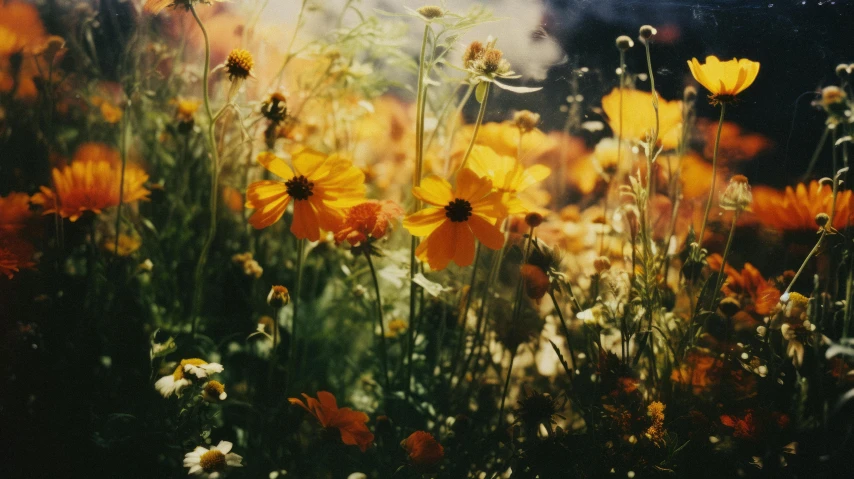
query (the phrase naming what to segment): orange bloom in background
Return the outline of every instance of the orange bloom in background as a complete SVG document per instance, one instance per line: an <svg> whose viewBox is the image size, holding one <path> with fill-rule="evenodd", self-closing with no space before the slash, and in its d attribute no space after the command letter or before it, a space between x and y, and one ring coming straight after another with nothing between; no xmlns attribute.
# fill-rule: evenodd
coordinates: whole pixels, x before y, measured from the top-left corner
<svg viewBox="0 0 854 479"><path fill-rule="evenodd" d="M816 181L812 181L808 185L800 184L793 188L788 186L783 192L767 187L759 186L753 187L753 202L752 207L755 217L763 226L784 231L811 230L817 230L818 226L815 221L816 215L820 213L830 214L832 207L832 188L828 185L821 185ZM851 190L838 192L836 213L832 223L835 228L840 229L845 228L849 222L854 223L854 206Z"/></svg>
<svg viewBox="0 0 854 479"><path fill-rule="evenodd" d="M0 196L0 236L21 231L26 228L33 217L33 213L30 209L30 197L28 194L19 192L12 192L5 197Z"/></svg>
<svg viewBox="0 0 854 479"><path fill-rule="evenodd" d="M734 58L730 60L722 62L715 56L707 56L705 64L700 64L696 57L687 62L690 70L696 81L705 87L710 92L709 99L712 104L733 102L736 96L750 86L755 80L759 72L760 64L751 60Z"/></svg>
<svg viewBox="0 0 854 479"><path fill-rule="evenodd" d="M743 268L740 272L728 264L725 271L727 278L721 290L727 295L746 296L751 300L751 305L747 306L747 310L752 309L756 314L764 316L770 314L779 302L781 294L778 288L765 279L759 270L749 263L745 263ZM722 256L716 253L708 256L707 261L710 268L714 271L720 271L722 260Z"/></svg>
<svg viewBox="0 0 854 479"><path fill-rule="evenodd" d="M683 384L691 386L693 392L696 396L702 394L719 381L719 370L722 364L712 353L705 350L693 349L687 353L685 360L680 364L679 369L673 369L671 373L671 380L677 383Z"/></svg>
<svg viewBox="0 0 854 479"><path fill-rule="evenodd" d="M33 246L28 242L15 236L5 237L0 236L0 273L10 279L22 269L32 269L36 265L32 260L35 250Z"/></svg>
<svg viewBox="0 0 854 479"><path fill-rule="evenodd" d="M268 170L285 181L265 180L252 183L247 189L246 207L256 210L249 219L250 224L257 229L268 227L280 219L292 200L294 204L291 231L298 239L319 240L321 231L336 231L344 217L344 209L364 201L364 174L348 160L336 154L328 156L307 148L298 148L292 155L293 170L280 158L269 152L261 153L257 161Z"/></svg>
<svg viewBox="0 0 854 479"><path fill-rule="evenodd" d="M655 112L651 93L632 89L623 89L622 96L623 105L622 112L622 135L624 139L642 142L647 140L655 128ZM666 149L675 148L678 144L681 132L683 102L679 100L668 101L659 96L659 140ZM620 136L620 89L615 88L609 94L602 98L602 106L615 137Z"/></svg>
<svg viewBox="0 0 854 479"><path fill-rule="evenodd" d="M724 122L721 133L718 161L731 162L746 161L751 160L761 153L771 148L772 142L762 134L744 132L738 124L731 122ZM717 131L717 122L706 119L697 119L697 129L705 144L703 152L704 157L709 158L713 156L714 145Z"/></svg>
<svg viewBox="0 0 854 479"><path fill-rule="evenodd" d="M222 190L222 197L224 205L231 211L235 213L242 213L244 209L244 202L243 195L235 188L231 186L225 186Z"/></svg>
<svg viewBox="0 0 854 479"><path fill-rule="evenodd" d="M352 245L366 242L370 239L380 239L385 235L391 222L403 215L404 211L397 203L389 200L378 201L370 200L352 207L348 211L340 229L335 234L335 241L339 243L346 240Z"/></svg>
<svg viewBox="0 0 854 479"><path fill-rule="evenodd" d="M420 260L427 261L433 270L445 269L452 259L458 266L465 267L473 262L475 254L475 238L492 250L501 248L504 243L504 236L495 224L507 215L507 207L502 203L503 193L493 191L493 185L490 179L481 177L466 167L458 173L455 189L445 180L436 176L429 176L423 180L421 186L413 188L413 194L429 205L427 208L407 216L403 223L405 228L414 236L426 237L416 249L416 254Z"/></svg>
<svg viewBox="0 0 854 479"><path fill-rule="evenodd" d="M122 167L118 152L109 146L99 143L85 143L78 148L70 165L61 168L54 168L52 172L53 188L41 187L41 192L33 195L31 203L41 205L44 209L43 214L55 213L74 222L86 211L91 211L99 215L104 209L119 205L119 194ZM140 200L146 200L150 192L144 185L149 176L139 165L128 163L125 168L123 202L130 203Z"/></svg>
<svg viewBox="0 0 854 479"><path fill-rule="evenodd" d="M401 444L408 454L411 465L421 468L429 468L434 466L440 462L444 456L444 451L443 447L430 433L423 431L416 431L407 438Z"/></svg>
<svg viewBox="0 0 854 479"><path fill-rule="evenodd" d="M122 119L123 111L108 100L99 96L94 96L91 100L93 106L98 108L105 122L112 124L116 124Z"/></svg>
<svg viewBox="0 0 854 479"><path fill-rule="evenodd" d="M479 176L492 179L494 188L505 195L504 201L508 209L508 214L524 213L535 210L547 203L549 198L547 193L542 192L539 199L524 195L551 174L551 169L543 165L536 164L526 168L512 156L499 155L488 146L478 146L473 147L466 166ZM523 194L521 198L516 195Z"/></svg>
<svg viewBox="0 0 854 479"><path fill-rule="evenodd" d="M301 407L313 415L324 428L337 429L340 433L342 442L347 445L356 445L364 453L373 442L375 437L368 429L366 425L369 419L365 413L355 411L346 407L339 409L336 399L331 393L324 391L319 391L315 400L303 392L304 402L297 398L289 398L290 403Z"/></svg>
<svg viewBox="0 0 854 479"><path fill-rule="evenodd" d="M500 122L483 123L478 131L478 135L475 141L477 145L484 145L494 150L497 154L526 160L537 156L555 146L555 139L536 128L529 131L522 136L520 146L520 129L514 122L510 121ZM454 152L461 156L468 146L473 132L473 125L462 126L455 138Z"/></svg>

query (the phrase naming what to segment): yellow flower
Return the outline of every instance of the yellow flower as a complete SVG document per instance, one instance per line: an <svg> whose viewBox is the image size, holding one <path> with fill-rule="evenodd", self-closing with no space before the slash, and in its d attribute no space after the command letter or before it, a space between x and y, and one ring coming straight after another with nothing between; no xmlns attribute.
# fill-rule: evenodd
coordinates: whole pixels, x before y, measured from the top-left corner
<svg viewBox="0 0 854 479"><path fill-rule="evenodd" d="M709 100L713 104L734 102L736 96L750 86L758 75L760 64L747 59L740 59L734 58L724 62L720 61L716 56L707 56L705 64L700 64L696 57L687 63L695 80L710 91Z"/></svg>
<svg viewBox="0 0 854 479"><path fill-rule="evenodd" d="M258 155L258 163L285 181L265 180L252 183L247 189L246 207L256 210L248 220L256 229L266 228L281 218L290 202L294 200L294 210L291 231L298 239L320 240L320 231L335 231L344 216L344 209L364 201L364 174L348 160L336 154L329 156L307 148L300 148L292 154L293 171L283 160L268 152Z"/></svg>
<svg viewBox="0 0 854 479"><path fill-rule="evenodd" d="M514 158L510 156L497 155L491 148L477 144L472 150L468 160L468 167L479 176L491 178L495 190L505 195L504 201L508 209L508 214L524 213L534 209L539 205L532 204L529 198L520 198L516 195L532 187L549 176L551 172L550 168L543 165L534 165L526 168Z"/></svg>
<svg viewBox="0 0 854 479"><path fill-rule="evenodd" d="M616 88L602 99L602 107L608 118L608 122L616 137L620 135L622 123L622 135L624 139L639 141L645 141L655 127L655 112L651 93L638 90L624 89L622 93L622 121L620 117L620 90ZM659 138L665 148L672 148L677 147L681 131L682 115L682 102L678 100L668 101L659 96Z"/></svg>
<svg viewBox="0 0 854 479"><path fill-rule="evenodd" d="M433 270L445 269L451 260L461 267L468 266L473 262L475 254L475 238L491 249L498 249L503 246L504 236L495 224L508 213L506 207L502 202L503 193L493 191L493 185L490 179L481 177L467 167L459 172L454 190L446 180L436 176L429 176L423 180L421 186L413 188L413 194L430 206L410 215L404 221L404 226L413 236L426 236L415 252L420 260L427 261Z"/></svg>

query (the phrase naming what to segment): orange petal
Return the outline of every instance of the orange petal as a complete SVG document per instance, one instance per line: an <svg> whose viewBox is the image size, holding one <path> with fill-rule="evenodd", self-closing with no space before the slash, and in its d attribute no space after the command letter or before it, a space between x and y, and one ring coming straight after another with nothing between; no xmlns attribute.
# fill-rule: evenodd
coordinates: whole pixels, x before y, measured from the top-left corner
<svg viewBox="0 0 854 479"><path fill-rule="evenodd" d="M318 241L320 238L320 227L318 221L317 215L310 202L305 200L298 200L294 202L294 216L290 230L298 239L308 239L311 241Z"/></svg>
<svg viewBox="0 0 854 479"><path fill-rule="evenodd" d="M489 248L495 250L500 249L504 244L504 237L499 228L489 222L488 219L479 215L473 215L468 219L468 224L477 239L483 244Z"/></svg>

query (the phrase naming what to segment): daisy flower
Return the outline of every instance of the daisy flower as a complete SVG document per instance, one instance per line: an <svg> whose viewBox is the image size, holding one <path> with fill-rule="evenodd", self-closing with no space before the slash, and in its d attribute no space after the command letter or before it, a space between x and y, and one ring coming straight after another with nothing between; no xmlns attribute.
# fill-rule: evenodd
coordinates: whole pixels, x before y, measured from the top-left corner
<svg viewBox="0 0 854 479"><path fill-rule="evenodd" d="M186 454L184 460L184 467L189 467L189 475L196 475L203 478L216 479L223 477L229 467L241 467L242 456L231 452L233 444L227 441L220 441L218 445L210 449L200 446L196 447L192 452Z"/></svg>
<svg viewBox="0 0 854 479"><path fill-rule="evenodd" d="M502 201L504 194L493 190L493 183L490 179L481 177L469 168L463 168L458 175L455 189L445 180L436 176L429 176L422 181L421 186L413 188L413 194L430 206L406 217L403 225L414 236L426 237L416 249L416 254L420 260L427 261L432 269L439 270L446 268L451 259L460 267L468 266L473 262L475 254L475 238L492 250L501 248L504 243L504 236L495 224L507 215L507 209Z"/></svg>
<svg viewBox="0 0 854 479"><path fill-rule="evenodd" d="M268 227L280 219L293 200L294 208L291 232L299 239L319 240L321 231L335 231L344 217L344 209L364 201L364 174L348 160L338 155L327 156L311 149L301 148L292 154L293 171L283 160L268 152L259 155L258 163L284 180L263 180L250 184L247 190L246 207L256 210L249 219L250 224L257 229Z"/></svg>
<svg viewBox="0 0 854 479"><path fill-rule="evenodd" d="M216 363L207 363L206 361L196 358L182 360L171 375L165 376L158 380L155 384L156 390L166 399L175 393L179 398L182 395L183 389L190 385L192 377L199 378L205 378L214 373L221 373L223 370L223 365Z"/></svg>

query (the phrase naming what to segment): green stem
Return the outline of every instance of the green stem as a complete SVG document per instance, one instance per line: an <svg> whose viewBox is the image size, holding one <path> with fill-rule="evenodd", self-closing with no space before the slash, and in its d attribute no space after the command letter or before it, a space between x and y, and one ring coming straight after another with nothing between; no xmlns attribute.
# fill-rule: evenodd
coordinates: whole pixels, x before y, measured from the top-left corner
<svg viewBox="0 0 854 479"><path fill-rule="evenodd" d="M713 152L712 175L709 196L705 210L703 221L700 232L700 234L697 239L698 248L697 249L698 253L702 247L703 239L714 195L717 171L717 159L720 141L726 106L726 104L722 102L720 115Z"/></svg>
<svg viewBox="0 0 854 479"><path fill-rule="evenodd" d="M510 381L512 374L512 370L517 351L518 351L518 346L511 352L511 356L503 389L498 418L498 427L500 430L502 423L503 425L504 417L505 404L507 395L509 388Z"/></svg>
<svg viewBox="0 0 854 479"><path fill-rule="evenodd" d="M377 318L380 328L380 338L381 358L386 390L387 395L391 390L388 363L388 353L384 323L380 288L377 275L370 252L366 250L365 254L370 270L376 294L376 302Z"/></svg>
<svg viewBox="0 0 854 479"><path fill-rule="evenodd" d="M214 129L215 119L210 105L209 82L210 58L211 49L207 31L192 4L189 9L203 34L205 45L205 60L203 74L203 98L206 112L209 120L208 131L208 137L211 161L211 179L209 205L210 213L210 224L207 236L200 252L194 275L194 294L192 312L192 333L194 337L197 331L203 293L204 277L204 269L208 254L216 234L216 218L218 182L218 165L219 161Z"/></svg>
<svg viewBox="0 0 854 479"><path fill-rule="evenodd" d="M570 379L572 379L574 374L574 370L576 366L576 356L569 330L560 306L555 297L553 290L550 288L548 293L552 301L555 310L561 323L567 341L567 345L570 353L571 365L570 372Z"/></svg>
<svg viewBox="0 0 854 479"><path fill-rule="evenodd" d="M474 126L474 128L471 140L461 162L460 169L461 170L466 167L468 158L475 144L481 124L482 124L485 114L486 107L491 85L491 83L487 83L484 94Z"/></svg>
<svg viewBox="0 0 854 479"><path fill-rule="evenodd" d="M709 311L716 311L716 306L717 296L720 290L723 285L723 281L726 276L726 272L727 261L734 236L734 232L736 228L736 224L740 213L738 210L735 210L731 227L722 257L722 263L718 278L717 277L715 289L714 288L712 295L712 299L710 304Z"/></svg>
<svg viewBox="0 0 854 479"><path fill-rule="evenodd" d="M465 301L465 305L458 317L457 323L460 329L460 332L450 370L450 379L452 379L457 369L460 360L463 355L466 336L466 327L468 315L474 293L474 288L480 263L479 259L480 253L480 243L477 243L474 262Z"/></svg>

